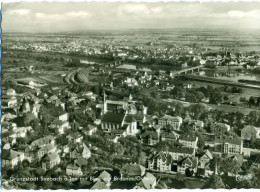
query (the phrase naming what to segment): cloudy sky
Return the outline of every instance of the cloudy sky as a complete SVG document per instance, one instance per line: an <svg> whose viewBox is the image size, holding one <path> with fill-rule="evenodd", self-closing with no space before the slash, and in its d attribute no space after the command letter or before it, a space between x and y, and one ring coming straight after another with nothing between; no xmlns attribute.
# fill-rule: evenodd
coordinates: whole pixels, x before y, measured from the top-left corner
<svg viewBox="0 0 260 192"><path fill-rule="evenodd" d="M204 3L173 3L126 3L118 2L114 3L110 2L85 2L81 3L71 2L58 2L54 3L44 2L44 3L21 2L19 3L4 3L2 7L2 26L3 32L8 31L41 32L54 32L79 30L130 29L139 29L186 28L205 28L209 29L213 28L236 29L245 29L260 30L260 2L254 2L250 3L246 2Z"/></svg>

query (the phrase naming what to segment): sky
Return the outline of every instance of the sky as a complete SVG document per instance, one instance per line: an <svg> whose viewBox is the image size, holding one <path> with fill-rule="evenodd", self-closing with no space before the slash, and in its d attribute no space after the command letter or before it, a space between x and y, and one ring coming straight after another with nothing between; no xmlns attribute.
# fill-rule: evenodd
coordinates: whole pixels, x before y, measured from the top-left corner
<svg viewBox="0 0 260 192"><path fill-rule="evenodd" d="M139 29L189 29L193 28L212 29L216 29L221 28L225 29L246 30L260 30L260 1L256 2L207 2L201 3L197 2L193 3L187 2L159 2L150 3L118 2L28 2L4 3L2 6L2 27L3 33L8 31L29 32L60 32L86 30L116 30Z"/></svg>

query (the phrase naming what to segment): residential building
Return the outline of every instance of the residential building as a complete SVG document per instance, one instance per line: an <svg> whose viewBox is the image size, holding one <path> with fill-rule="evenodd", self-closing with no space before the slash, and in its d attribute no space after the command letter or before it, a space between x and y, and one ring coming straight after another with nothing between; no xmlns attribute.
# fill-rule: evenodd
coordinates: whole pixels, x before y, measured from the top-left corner
<svg viewBox="0 0 260 192"><path fill-rule="evenodd" d="M154 145L158 143L159 143L159 136L158 132L154 131L145 131L145 132L141 134L141 142L148 145Z"/></svg>
<svg viewBox="0 0 260 192"><path fill-rule="evenodd" d="M78 132L75 132L65 137L70 141L68 142L72 142L76 144L77 143L81 143L83 139L83 138L82 134Z"/></svg>
<svg viewBox="0 0 260 192"><path fill-rule="evenodd" d="M56 165L60 164L61 160L58 154L56 153L52 153L50 154L46 154L42 159L42 167L44 170L48 170L53 168Z"/></svg>
<svg viewBox="0 0 260 192"><path fill-rule="evenodd" d="M63 111L60 115L59 113L58 119L62 121L68 121L68 113L64 112Z"/></svg>
<svg viewBox="0 0 260 192"><path fill-rule="evenodd" d="M179 138L179 143L186 147L191 148L197 148L198 138L197 136L188 135L182 134Z"/></svg>
<svg viewBox="0 0 260 192"><path fill-rule="evenodd" d="M96 134L97 128L97 127L92 125L88 125L86 128L85 130L84 128L84 132L86 135L90 135L90 136L94 134L95 132Z"/></svg>
<svg viewBox="0 0 260 192"><path fill-rule="evenodd" d="M70 164L66 167L66 174L70 176L74 176L78 177L83 175L83 173L80 167Z"/></svg>
<svg viewBox="0 0 260 192"><path fill-rule="evenodd" d="M204 176L208 176L213 174L214 172L210 169L209 164L210 166L210 160L214 159L213 158L213 157L212 153L208 150L206 150L199 158L198 167L198 171L199 175Z"/></svg>
<svg viewBox="0 0 260 192"><path fill-rule="evenodd" d="M247 140L260 139L260 127L255 127L251 125L248 125L244 127L241 131L241 137L243 140Z"/></svg>
<svg viewBox="0 0 260 192"><path fill-rule="evenodd" d="M166 127L168 125L170 125L171 126L173 130L180 130L180 126L182 123L182 118L180 117L175 117L167 115L164 116L160 118L159 117L158 123L161 128Z"/></svg>
<svg viewBox="0 0 260 192"><path fill-rule="evenodd" d="M38 154L39 159L45 155L46 154L50 154L55 152L57 148L56 147L56 146L52 144L48 144L44 146L39 149Z"/></svg>
<svg viewBox="0 0 260 192"><path fill-rule="evenodd" d="M149 173L146 173L144 177L142 179L134 188L135 189L155 189L156 183L156 178L153 174Z"/></svg>
<svg viewBox="0 0 260 192"><path fill-rule="evenodd" d="M151 170L155 170L163 172L171 172L172 170L172 165L173 161L172 156L168 153L164 153L161 151L157 153L155 151L147 160L147 165L146 163L147 169Z"/></svg>
<svg viewBox="0 0 260 192"><path fill-rule="evenodd" d="M56 119L58 120L55 120L51 123L50 128L55 130L56 131L58 132L56 133L63 134L64 134L64 132L68 127L69 129L69 123L68 121L64 121L60 120Z"/></svg>
<svg viewBox="0 0 260 192"><path fill-rule="evenodd" d="M191 125L194 131L201 131L204 127L204 122L199 120L191 120L189 123L189 125Z"/></svg>
<svg viewBox="0 0 260 192"><path fill-rule="evenodd" d="M177 161L178 159L179 161L179 158L187 157L190 156L190 157L195 156L195 148L179 147L173 147L175 148L171 148L162 152L167 153L169 153L172 157L172 159Z"/></svg>
<svg viewBox="0 0 260 192"><path fill-rule="evenodd" d="M17 164L18 166L18 162L22 162L24 159L24 153L12 150L13 149L8 150L10 149L2 149L2 155L1 160L3 168L4 167L9 167L14 168Z"/></svg>
<svg viewBox="0 0 260 192"><path fill-rule="evenodd" d="M230 126L226 124L222 123L216 123L212 125L213 132L216 134L221 135L222 135L230 131Z"/></svg>
<svg viewBox="0 0 260 192"><path fill-rule="evenodd" d="M121 178L133 178L143 176L145 173L145 167L142 166L137 164L130 164L128 163L124 165L120 170Z"/></svg>
<svg viewBox="0 0 260 192"><path fill-rule="evenodd" d="M94 185L89 189L94 190L100 190L111 189L105 184L107 183L105 183L100 180L98 180L98 181L94 183Z"/></svg>
<svg viewBox="0 0 260 192"><path fill-rule="evenodd" d="M215 140L215 144L214 153L235 154L242 154L243 146L243 140L240 138L229 138L224 136L219 139L217 139Z"/></svg>
<svg viewBox="0 0 260 192"><path fill-rule="evenodd" d="M179 135L172 131L163 131L160 133L161 139L161 141L170 142L176 142L179 137Z"/></svg>
<svg viewBox="0 0 260 192"><path fill-rule="evenodd" d="M177 166L177 172L179 172L179 173L188 175L187 171L191 173L195 173L197 172L198 158L196 157L186 157L182 158L182 159L178 161Z"/></svg>

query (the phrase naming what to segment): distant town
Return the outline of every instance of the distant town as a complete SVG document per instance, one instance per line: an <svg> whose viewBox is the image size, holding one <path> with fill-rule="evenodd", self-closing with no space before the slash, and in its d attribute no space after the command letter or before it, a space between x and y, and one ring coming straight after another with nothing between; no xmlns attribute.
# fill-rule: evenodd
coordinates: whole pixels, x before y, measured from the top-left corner
<svg viewBox="0 0 260 192"><path fill-rule="evenodd" d="M2 132L2 186L6 189L167 189L224 188L260 188L260 38L253 35L233 32L192 31L188 32L169 30L162 31L152 30L131 31L123 31L34 34L26 33L6 33L2 35L2 71L1 75L2 85L2 116L1 120Z"/></svg>

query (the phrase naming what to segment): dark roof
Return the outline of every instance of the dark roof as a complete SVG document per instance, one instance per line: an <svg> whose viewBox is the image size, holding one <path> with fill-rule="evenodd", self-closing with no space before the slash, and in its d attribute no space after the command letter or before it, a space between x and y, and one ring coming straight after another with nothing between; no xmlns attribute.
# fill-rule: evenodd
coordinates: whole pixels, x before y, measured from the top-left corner
<svg viewBox="0 0 260 192"><path fill-rule="evenodd" d="M11 152L10 150L4 149L2 151L2 159L7 160L11 160L17 157L17 155L16 154Z"/></svg>
<svg viewBox="0 0 260 192"><path fill-rule="evenodd" d="M127 115L124 120L124 121L129 123L134 122L137 120L132 116L134 115Z"/></svg>
<svg viewBox="0 0 260 192"><path fill-rule="evenodd" d="M188 164L192 167L196 167L197 165L197 158L195 157L186 157L182 159L177 163L180 165L184 164L182 163Z"/></svg>
<svg viewBox="0 0 260 192"><path fill-rule="evenodd" d="M120 170L121 175L122 174L126 174L130 176L142 176L142 172L145 172L145 168L143 166L136 164L130 164L129 163L125 164Z"/></svg>
<svg viewBox="0 0 260 192"><path fill-rule="evenodd" d="M102 116L101 121L105 122L109 122L119 124L121 124L124 118L124 114L120 113L107 112L107 113Z"/></svg>
<svg viewBox="0 0 260 192"><path fill-rule="evenodd" d="M167 131L163 132L162 131L161 136L162 138L171 139L172 139L176 140L177 138L175 134L171 132L165 132Z"/></svg>
<svg viewBox="0 0 260 192"><path fill-rule="evenodd" d="M188 135L182 134L184 135L181 135L179 139L182 140L191 141L195 141L197 137L192 135Z"/></svg>
<svg viewBox="0 0 260 192"><path fill-rule="evenodd" d="M136 114L132 116L135 118L133 119L139 120L143 120L144 116L140 114Z"/></svg>
<svg viewBox="0 0 260 192"><path fill-rule="evenodd" d="M223 136L222 138L214 140L216 141L214 142L227 143L239 145L241 145L242 142L240 141L242 141L241 138L230 138L226 136L227 137Z"/></svg>
<svg viewBox="0 0 260 192"><path fill-rule="evenodd" d="M81 156L78 156L76 160L74 161L76 165L80 166L80 167L84 165L87 165L87 160Z"/></svg>
<svg viewBox="0 0 260 192"><path fill-rule="evenodd" d="M167 151L177 153L179 153L192 154L194 151L194 149L190 148L188 148L184 147L180 148L174 147L176 148L171 148Z"/></svg>
<svg viewBox="0 0 260 192"><path fill-rule="evenodd" d="M64 121L56 119L57 120L55 120L50 124L58 125L62 125L68 122L66 121Z"/></svg>
<svg viewBox="0 0 260 192"><path fill-rule="evenodd" d="M74 139L76 139L82 137L82 136L79 132L75 132L69 135L70 136ZM68 136L67 135L67 137L68 137Z"/></svg>

